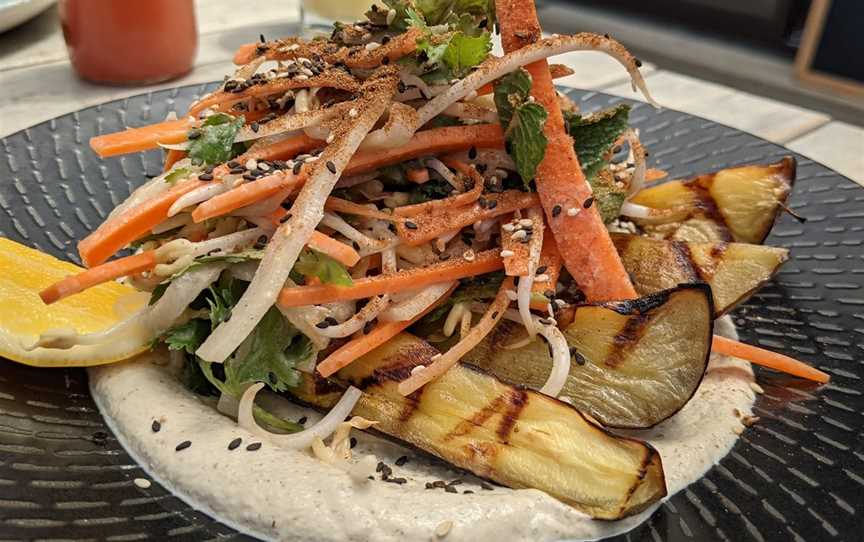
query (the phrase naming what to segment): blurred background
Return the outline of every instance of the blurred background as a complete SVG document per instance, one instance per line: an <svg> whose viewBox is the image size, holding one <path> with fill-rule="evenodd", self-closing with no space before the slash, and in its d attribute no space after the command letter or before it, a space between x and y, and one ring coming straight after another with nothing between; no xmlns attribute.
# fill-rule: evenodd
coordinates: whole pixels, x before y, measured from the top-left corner
<svg viewBox="0 0 864 542"><path fill-rule="evenodd" d="M655 97L661 104L745 130L803 153L864 184L864 0L536 0L546 33L600 32L613 35L644 61L642 70ZM61 26L60 10L55 0L0 0L0 137L40 122L81 108L154 89L216 81L232 71L232 54L242 43L292 34L299 30L301 1L293 0L121 0L60 0L65 10L67 37L77 61L72 66ZM105 40L105 28L114 28L105 6L134 5L167 10L171 18L148 22L160 48L158 55L118 41L107 47L86 49L94 27ZM616 62L599 53L572 53L556 60L574 67L576 73L559 83L634 98L625 73ZM307 23L337 17L355 19L363 0L305 0ZM109 60L121 68L146 66L148 57L172 58L173 62L136 73L121 73L122 85L96 84L84 79L111 80L102 69ZM144 25L141 15L134 17L131 24ZM97 73L81 68L89 61ZM122 31L109 39L123 41Z"/></svg>

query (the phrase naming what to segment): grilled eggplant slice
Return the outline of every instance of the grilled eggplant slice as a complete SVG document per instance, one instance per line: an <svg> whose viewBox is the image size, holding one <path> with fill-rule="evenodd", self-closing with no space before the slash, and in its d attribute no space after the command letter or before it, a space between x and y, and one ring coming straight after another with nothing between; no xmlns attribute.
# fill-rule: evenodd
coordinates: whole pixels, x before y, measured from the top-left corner
<svg viewBox="0 0 864 542"><path fill-rule="evenodd" d="M435 455L459 467L513 488L536 488L596 518L617 519L639 512L666 495L665 480L660 456L649 444L630 438L612 435L567 404L534 391L506 384L475 367L459 363L441 377L408 397L401 396L396 389L399 382L409 376L412 368L428 362L439 351L417 337L404 333L349 365L337 374L339 381L360 387L364 392L353 413L378 422L376 429ZM295 393L302 401L329 407L338 395L318 382L299 387Z"/></svg>
<svg viewBox="0 0 864 542"><path fill-rule="evenodd" d="M622 428L648 428L664 420L679 410L692 396L702 379L707 365L713 328L713 309L710 288L703 284L690 284L663 291L635 300L578 306L569 314L559 314L559 322L569 321L563 333L576 352L569 375L560 396L607 426ZM538 339L520 348L508 349L507 345L523 340L525 331L519 324L504 322L463 359L467 362L476 364L505 381L538 389L543 385L552 367L552 359L545 342Z"/></svg>
<svg viewBox="0 0 864 542"><path fill-rule="evenodd" d="M747 298L773 277L779 268L788 258L788 249L741 243L693 243L659 240L642 236L623 234L612 234L612 238L639 295L647 295L685 283L704 282L711 286L716 317L723 315Z"/></svg>
<svg viewBox="0 0 864 542"><path fill-rule="evenodd" d="M650 236L674 240L693 242L736 242L761 244L770 231L777 216L785 204L795 179L796 163L793 157L785 157L780 162L769 165L754 165L726 169L710 174L702 175L687 181L673 181L641 190L632 199L633 203L660 209L675 209L685 213L672 213L676 216L671 222L658 224L652 219L652 223L639 219L634 219Z"/></svg>

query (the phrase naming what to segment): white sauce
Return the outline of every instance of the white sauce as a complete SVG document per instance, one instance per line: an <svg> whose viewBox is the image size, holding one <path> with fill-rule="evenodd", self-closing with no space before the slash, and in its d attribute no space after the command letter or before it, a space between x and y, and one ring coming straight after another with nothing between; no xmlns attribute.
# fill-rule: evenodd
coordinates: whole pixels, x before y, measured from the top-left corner
<svg viewBox="0 0 864 542"><path fill-rule="evenodd" d="M446 536L447 541L500 540L590 540L627 532L649 517L653 510L615 522L595 521L537 490L480 489L479 480L456 471L441 462L370 434L353 433L359 438L354 458L372 453L393 468L393 476L409 479L404 485L376 481L353 482L347 473L317 460L311 454L279 449L265 442L259 451L246 451L246 444L261 441L216 411L213 404L189 392L159 364L165 361L150 353L133 362L90 369L91 390L99 408L122 444L150 475L189 504L246 533L268 540L362 540L391 541L432 539L440 525L453 523ZM670 496L692 483L729 452L738 437L734 430L742 425L734 410L746 417L754 403L753 374L747 362L715 356L695 397L672 418L650 430L629 432L650 441L661 454ZM426 481L464 479L456 494L425 488ZM306 414L312 424L319 416L284 402L284 413L295 419ZM726 318L716 326L727 336L735 333ZM242 436L243 444L232 452L227 449L229 441ZM186 439L193 445L177 453L175 446ZM411 458L403 467L393 465L402 454ZM150 431L154 418L162 423L158 434Z"/></svg>

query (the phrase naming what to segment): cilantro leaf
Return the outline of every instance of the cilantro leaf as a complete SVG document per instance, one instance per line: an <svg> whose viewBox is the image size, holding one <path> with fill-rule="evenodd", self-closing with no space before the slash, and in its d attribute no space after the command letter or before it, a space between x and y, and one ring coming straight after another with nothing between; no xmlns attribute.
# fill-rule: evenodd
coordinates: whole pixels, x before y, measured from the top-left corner
<svg viewBox="0 0 864 542"><path fill-rule="evenodd" d="M442 59L449 69L452 76L462 78L475 66L481 63L492 49L491 37L488 32L484 32L477 36L471 36L458 32L451 37L443 54Z"/></svg>
<svg viewBox="0 0 864 542"><path fill-rule="evenodd" d="M353 281L347 270L341 263L323 253L310 249L305 249L300 255L292 270L304 276L314 276L320 279L324 283L335 284L341 286L349 286L353 285Z"/></svg>
<svg viewBox="0 0 864 542"><path fill-rule="evenodd" d="M228 161L235 155L234 141L237 134L244 124L244 119L240 117L236 118L229 115L220 113L206 118L198 130L201 134L196 138L190 141L188 156L194 164L214 165Z"/></svg>
<svg viewBox="0 0 864 542"><path fill-rule="evenodd" d="M504 134L508 153L513 159L524 184L528 187L536 172L537 167L544 157L548 141L543 131L548 114L544 107L530 99L530 92L532 81L530 74L521 68L504 76L496 83L494 91L494 100Z"/></svg>
<svg viewBox="0 0 864 542"><path fill-rule="evenodd" d="M586 178L591 179L606 165L604 156L612 147L617 139L628 128L630 105L622 104L613 108L584 116L577 113L568 112L564 113L565 125L574 142L574 147Z"/></svg>

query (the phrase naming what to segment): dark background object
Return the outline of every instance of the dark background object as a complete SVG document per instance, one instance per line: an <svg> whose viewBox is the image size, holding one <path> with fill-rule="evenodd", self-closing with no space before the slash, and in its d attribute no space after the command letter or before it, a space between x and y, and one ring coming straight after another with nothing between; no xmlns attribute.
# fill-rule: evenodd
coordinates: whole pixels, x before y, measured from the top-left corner
<svg viewBox="0 0 864 542"><path fill-rule="evenodd" d="M743 435L731 453L704 477L670 500L648 522L617 541L786 541L858 540L863 529L859 498L864 490L864 444L860 437L864 399L859 387L864 374L864 294L861 287L864 276L864 189L836 173L799 155L797 180L790 205L810 220L803 225L784 215L767 242L792 248L793 255L778 277L733 315L743 339L802 358L832 373L832 384L822 387L759 369L759 381L767 393L758 397L755 413L763 419ZM155 483L148 490L135 487L134 478L147 476L124 451L104 423L88 393L85 371L35 369L0 360L0 538L19 540L247 540L221 524L192 509ZM196 86L156 92L84 109L3 138L0 168L0 235L76 261L75 242L90 231L137 185L160 171L160 153L152 152L100 161L86 146L91 136L160 120L171 110L184 111L193 99L212 87ZM631 116L650 152L650 166L667 169L674 179L745 163L773 162L793 152L737 130L673 110L660 110L604 94L567 91L586 113L624 101L634 104Z"/></svg>

